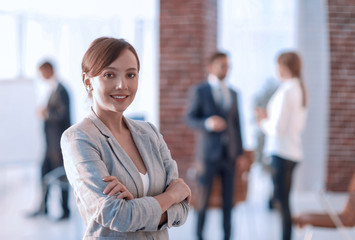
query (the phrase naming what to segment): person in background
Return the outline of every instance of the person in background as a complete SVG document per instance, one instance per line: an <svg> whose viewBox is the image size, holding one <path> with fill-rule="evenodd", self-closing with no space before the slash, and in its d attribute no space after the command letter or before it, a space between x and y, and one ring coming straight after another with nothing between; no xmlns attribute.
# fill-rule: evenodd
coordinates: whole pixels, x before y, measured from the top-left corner
<svg viewBox="0 0 355 240"><path fill-rule="evenodd" d="M79 210L86 226L85 239L129 239L134 240L153 239L162 240L169 239L167 228L181 226L186 220L188 215L191 192L187 185L178 175L177 163L172 159L169 150L162 136L154 125L148 122L132 120L125 117L124 112L134 100L137 91L140 66L138 55L132 45L122 39L102 37L93 41L82 60L82 81L92 102L90 114L80 122L68 129L62 136L61 144L64 158L64 165L69 181L73 188Z"/></svg>
<svg viewBox="0 0 355 240"><path fill-rule="evenodd" d="M306 88L302 76L302 69L301 60L298 54L294 52L284 52L278 56L277 63L279 76L282 83L273 95L268 104L266 110L261 108L256 110L259 125L266 136L266 141L265 150L271 157L271 162L273 173L273 180L275 191L275 197L280 206L282 221L282 240L290 240L292 235L292 230L291 213L289 203L289 198L292 182L292 178L295 167L298 162L302 160L303 156L301 135L305 124L307 108L307 101Z"/></svg>
<svg viewBox="0 0 355 240"><path fill-rule="evenodd" d="M222 185L224 239L227 240L231 238L231 217L233 204L234 186L235 166L237 158L243 153L242 141L238 108L237 93L226 85L225 78L229 68L227 54L220 52L216 52L210 57L208 67L208 76L206 81L192 88L191 91L189 104L186 116L186 124L201 133L201 141L198 145L197 153L197 157L202 159L203 170L199 178L201 190L197 224L197 235L198 239L203 239L203 232L207 208L213 182L214 178L220 176Z"/></svg>
<svg viewBox="0 0 355 240"><path fill-rule="evenodd" d="M47 105L38 109L38 115L44 122L44 128L46 148L41 170L42 196L40 206L38 210L30 214L29 217L35 217L48 214L48 198L50 185L46 181L46 176L56 169L59 170L63 165L63 159L60 144L61 135L66 129L70 127L70 108L69 95L65 87L58 81L52 62L46 61L39 66L39 71L42 78L46 81L49 86L49 97ZM58 220L69 219L70 211L68 203L68 189L63 183L61 191L62 215ZM61 181L67 181L66 176L61 176Z"/></svg>
<svg viewBox="0 0 355 240"><path fill-rule="evenodd" d="M268 78L262 85L259 90L255 95L253 104L254 110L261 109L259 108L265 109L269 101L279 86L279 80L272 78ZM271 173L270 168L270 156L268 156L264 153L265 137L265 133L257 126L256 125L255 132L256 145L255 150L255 161L260 164L267 173ZM268 207L271 211L275 206L274 192L270 193L270 198L268 202ZM255 119L255 124L257 125L257 117L253 119Z"/></svg>
<svg viewBox="0 0 355 240"><path fill-rule="evenodd" d="M277 80L273 78L268 78L262 85L255 95L253 104L254 110L259 108L266 109L267 104L279 86L279 84ZM264 166L267 162L265 158L264 150L265 136L264 132L258 127L257 127L255 135L256 139L255 160L258 164L259 163Z"/></svg>

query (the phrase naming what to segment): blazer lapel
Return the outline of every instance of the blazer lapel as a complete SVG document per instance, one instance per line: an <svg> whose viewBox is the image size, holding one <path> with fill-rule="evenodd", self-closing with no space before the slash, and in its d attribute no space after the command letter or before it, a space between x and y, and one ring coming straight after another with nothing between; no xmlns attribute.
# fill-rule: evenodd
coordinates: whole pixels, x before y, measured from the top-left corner
<svg viewBox="0 0 355 240"><path fill-rule="evenodd" d="M98 128L101 133L101 134L105 136L110 147L117 159L123 166L126 170L127 173L131 176L132 180L132 181L135 185L137 192L136 191L136 196L141 197L143 194L143 184L140 176L138 170L132 161L114 137L111 132L106 126L96 115L93 110L89 116L89 117L97 128Z"/></svg>
<svg viewBox="0 0 355 240"><path fill-rule="evenodd" d="M50 94L47 106L49 107L47 108L50 108L54 106L57 102L58 97L60 89L60 87L59 82L58 84L51 94Z"/></svg>
<svg viewBox="0 0 355 240"><path fill-rule="evenodd" d="M206 99L208 99L210 101L209 104L214 110L214 112L219 113L219 115L223 115L223 110L216 101L213 95L212 88L210 85L210 84L207 83L206 92Z"/></svg>
<svg viewBox="0 0 355 240"><path fill-rule="evenodd" d="M151 194L151 189L157 189L156 185L157 186L159 186L158 178L154 178L154 164L152 160L154 157L152 146L152 145L149 134L143 132L138 128L135 125L131 120L127 119L125 119L127 124L130 129L133 139L140 154L146 166L149 177L150 185L149 183L148 195ZM143 184L142 186L142 194L143 192Z"/></svg>

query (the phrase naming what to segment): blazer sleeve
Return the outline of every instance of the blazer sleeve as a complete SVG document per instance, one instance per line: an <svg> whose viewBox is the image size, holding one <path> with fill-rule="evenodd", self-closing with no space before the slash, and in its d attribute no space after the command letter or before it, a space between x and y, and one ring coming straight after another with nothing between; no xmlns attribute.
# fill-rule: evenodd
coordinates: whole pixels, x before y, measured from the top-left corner
<svg viewBox="0 0 355 240"><path fill-rule="evenodd" d="M241 107L240 100L240 96L237 92L233 91L231 91L233 101L235 101L236 106L234 109L235 113L234 117L236 118L234 120L236 124L236 128L237 144L237 149L239 149L239 154L237 155L242 155L244 150L243 145L242 126L242 122L240 116L241 109L239 108Z"/></svg>
<svg viewBox="0 0 355 240"><path fill-rule="evenodd" d="M58 89L50 99L48 106L48 115L46 121L53 122L59 122L64 121L64 120L69 118L69 110L70 112L69 105L70 105L68 92L66 90L63 86L59 85Z"/></svg>
<svg viewBox="0 0 355 240"><path fill-rule="evenodd" d="M189 127L197 129L204 131L208 130L205 123L207 118L204 116L202 102L202 92L200 88L196 87L195 87L190 90L189 95L189 104L186 115L185 120L186 123Z"/></svg>
<svg viewBox="0 0 355 240"><path fill-rule="evenodd" d="M149 123L155 133L158 137L158 141L159 151L161 155L166 172L166 188L170 183L171 181L178 178L178 170L177 166L176 161L172 159L171 155L166 143L163 138L163 137L156 128L155 126ZM176 227L184 224L186 221L190 207L186 200L184 200L178 204L171 206L167 211L167 223L163 224L160 229L164 229L168 227L172 227L172 226Z"/></svg>
<svg viewBox="0 0 355 240"><path fill-rule="evenodd" d="M110 175L105 164L101 158L100 152L87 135L86 133L78 129L69 129L62 135L61 143L64 160L64 164L68 179L74 190L80 210L86 224L94 221L104 227L119 232L153 231L157 231L162 212L159 203L152 197L137 198L132 200L116 199L115 195L111 197L102 193L107 184L103 182L102 178ZM179 215L176 212L174 216Z"/></svg>

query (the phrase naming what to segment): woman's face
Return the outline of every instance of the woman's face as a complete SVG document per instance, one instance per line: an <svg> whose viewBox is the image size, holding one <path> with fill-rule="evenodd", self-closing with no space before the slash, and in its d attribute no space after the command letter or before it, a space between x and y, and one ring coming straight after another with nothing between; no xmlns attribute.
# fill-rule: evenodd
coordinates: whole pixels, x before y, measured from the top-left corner
<svg viewBox="0 0 355 240"><path fill-rule="evenodd" d="M106 111L123 113L134 100L138 86L138 64L135 55L130 50L126 49L121 52L118 58L102 71L99 76L97 76L91 79L91 83L93 100L93 105L95 112L99 114Z"/></svg>
<svg viewBox="0 0 355 240"><path fill-rule="evenodd" d="M285 65L278 63L277 66L278 77L279 77L281 81L283 81L287 79L292 77L292 75L290 71Z"/></svg>

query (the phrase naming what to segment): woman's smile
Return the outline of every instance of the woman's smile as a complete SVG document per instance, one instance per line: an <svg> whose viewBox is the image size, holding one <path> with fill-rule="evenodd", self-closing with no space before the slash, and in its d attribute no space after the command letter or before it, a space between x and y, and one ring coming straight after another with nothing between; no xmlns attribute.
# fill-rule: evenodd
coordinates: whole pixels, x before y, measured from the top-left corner
<svg viewBox="0 0 355 240"><path fill-rule="evenodd" d="M119 102L123 102L127 100L129 96L130 95L110 95L115 101Z"/></svg>

